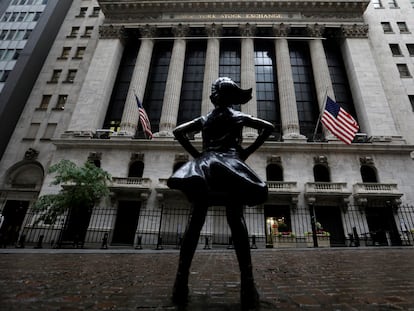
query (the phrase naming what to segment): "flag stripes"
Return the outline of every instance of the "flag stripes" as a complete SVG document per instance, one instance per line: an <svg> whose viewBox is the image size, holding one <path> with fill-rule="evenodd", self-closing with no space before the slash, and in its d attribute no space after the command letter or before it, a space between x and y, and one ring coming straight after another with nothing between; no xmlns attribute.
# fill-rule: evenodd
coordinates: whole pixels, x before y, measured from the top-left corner
<svg viewBox="0 0 414 311"><path fill-rule="evenodd" d="M325 110L324 110L321 121L329 131L339 139L347 144L351 144L355 136L359 129L359 127L355 119L328 96L326 102Z"/></svg>
<svg viewBox="0 0 414 311"><path fill-rule="evenodd" d="M153 134L151 130L151 126L149 118L142 104L138 98L136 94L135 97L137 102L139 113L139 119L144 132L150 138L154 137L153 136Z"/></svg>

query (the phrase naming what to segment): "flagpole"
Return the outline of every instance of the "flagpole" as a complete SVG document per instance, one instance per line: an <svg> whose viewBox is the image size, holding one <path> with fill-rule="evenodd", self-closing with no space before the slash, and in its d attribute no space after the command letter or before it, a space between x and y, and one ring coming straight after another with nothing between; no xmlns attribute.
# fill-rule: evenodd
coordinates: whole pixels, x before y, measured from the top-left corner
<svg viewBox="0 0 414 311"><path fill-rule="evenodd" d="M327 85L324 97L323 106L320 112L316 125L313 136L312 141L315 141L315 138L318 127L322 116L326 106L327 96L328 87Z"/></svg>
<svg viewBox="0 0 414 311"><path fill-rule="evenodd" d="M139 127L139 125L140 123L144 134L145 139L148 139L146 132L143 127L140 120L139 113L140 113L139 110L139 106L138 109L138 116L137 131ZM134 95L136 100L138 99L138 96L137 96L135 88L133 88Z"/></svg>

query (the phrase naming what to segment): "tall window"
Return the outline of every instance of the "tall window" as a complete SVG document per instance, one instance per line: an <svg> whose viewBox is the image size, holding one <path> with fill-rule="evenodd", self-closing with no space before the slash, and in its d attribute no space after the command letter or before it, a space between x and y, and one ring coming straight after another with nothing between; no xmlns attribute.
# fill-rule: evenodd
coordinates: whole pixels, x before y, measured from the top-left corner
<svg viewBox="0 0 414 311"><path fill-rule="evenodd" d="M324 47L333 88L336 102L355 118L357 120L355 109L353 102L352 94L350 90L349 82L347 76L341 52L339 47L336 43L327 40L324 44Z"/></svg>
<svg viewBox="0 0 414 311"><path fill-rule="evenodd" d="M408 68L407 64L397 64L398 71L399 71L401 79L402 78L410 78L411 76L411 75Z"/></svg>
<svg viewBox="0 0 414 311"><path fill-rule="evenodd" d="M155 44L146 90L143 102L143 105L150 119L152 129L153 133L159 131L159 123L161 115L163 101L165 88L167 79L172 50L172 41L167 41L165 42L159 42Z"/></svg>
<svg viewBox="0 0 414 311"><path fill-rule="evenodd" d="M329 182L331 181L330 174L328 167L324 165L320 164L316 164L313 169L314 177L315 182Z"/></svg>
<svg viewBox="0 0 414 311"><path fill-rule="evenodd" d="M375 167L367 165L362 165L360 169L362 180L365 183L378 183L377 172L375 168Z"/></svg>
<svg viewBox="0 0 414 311"><path fill-rule="evenodd" d="M229 77L235 82L240 85L241 70L240 66L241 64L241 60L240 41L232 40L229 39L221 41L220 49L219 68L219 77ZM240 105L234 105L233 108L240 110Z"/></svg>
<svg viewBox="0 0 414 311"><path fill-rule="evenodd" d="M144 163L141 161L134 161L134 162L130 164L128 175L128 177L137 177L141 178L143 175L144 167Z"/></svg>
<svg viewBox="0 0 414 311"><path fill-rule="evenodd" d="M280 118L280 109L278 97L275 68L274 45L269 42L257 41L255 44L255 60L256 82L256 93L257 101L258 117L267 120L275 125L275 136L279 137L281 133Z"/></svg>
<svg viewBox="0 0 414 311"><path fill-rule="evenodd" d="M282 167L278 164L276 164L272 163L272 164L267 165L266 170L266 177L267 181L283 181L283 171Z"/></svg>
<svg viewBox="0 0 414 311"><path fill-rule="evenodd" d="M414 56L414 44L406 44L406 46L408 50L410 56Z"/></svg>
<svg viewBox="0 0 414 311"><path fill-rule="evenodd" d="M414 112L414 95L408 95L409 99L410 102L412 107L412 111Z"/></svg>
<svg viewBox="0 0 414 311"><path fill-rule="evenodd" d="M27 133L25 139L35 139L40 126L40 123L31 123Z"/></svg>
<svg viewBox="0 0 414 311"><path fill-rule="evenodd" d="M203 84L206 50L206 41L198 41L196 42L188 42L187 45L183 81L181 92L177 124L180 124L200 116L201 112L201 108Z"/></svg>
<svg viewBox="0 0 414 311"><path fill-rule="evenodd" d="M402 53L400 48L398 44L389 44L389 46L393 56L402 56Z"/></svg>
<svg viewBox="0 0 414 311"><path fill-rule="evenodd" d="M57 101L55 108L56 109L64 110L67 100L68 95L59 95Z"/></svg>
<svg viewBox="0 0 414 311"><path fill-rule="evenodd" d="M381 23L384 33L393 33L393 32L390 22L381 22Z"/></svg>
<svg viewBox="0 0 414 311"><path fill-rule="evenodd" d="M47 82L50 83L58 83L58 81L61 75L62 71L61 69L55 69L55 71L54 69L51 77L49 81Z"/></svg>
<svg viewBox="0 0 414 311"><path fill-rule="evenodd" d="M396 0L388 0L389 9L390 8L398 8L398 4L397 4Z"/></svg>
<svg viewBox="0 0 414 311"><path fill-rule="evenodd" d="M309 139L312 139L319 114L319 110L315 92L315 88L313 80L313 76L309 52L308 46L306 42L290 42L289 45L291 65L292 69L298 113L300 129L300 133L304 135Z"/></svg>
<svg viewBox="0 0 414 311"><path fill-rule="evenodd" d="M404 22L397 22L397 25L399 29L400 33L409 33L409 30L406 23Z"/></svg>
<svg viewBox="0 0 414 311"><path fill-rule="evenodd" d="M51 99L52 95L43 95L42 98L41 102L38 108L39 109L47 109Z"/></svg>
<svg viewBox="0 0 414 311"><path fill-rule="evenodd" d="M118 71L113 91L111 97L104 124L104 128L110 129L116 132L119 131L119 128L130 83L134 69L139 48L138 42L128 41L126 45Z"/></svg>

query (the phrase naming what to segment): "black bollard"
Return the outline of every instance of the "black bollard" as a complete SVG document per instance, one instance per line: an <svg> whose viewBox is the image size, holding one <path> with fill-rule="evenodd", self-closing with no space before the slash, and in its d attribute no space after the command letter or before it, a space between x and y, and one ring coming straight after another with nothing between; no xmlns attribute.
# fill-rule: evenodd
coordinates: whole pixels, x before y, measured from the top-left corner
<svg viewBox="0 0 414 311"><path fill-rule="evenodd" d="M25 248L25 243L26 235L22 234L19 239L18 243L16 244L16 248Z"/></svg>
<svg viewBox="0 0 414 311"><path fill-rule="evenodd" d="M252 235L252 243L250 248L253 249L257 249L256 240L256 236L254 235Z"/></svg>
<svg viewBox="0 0 414 311"><path fill-rule="evenodd" d="M135 249L137 249L141 250L142 248L142 236L138 236L137 239L137 246L136 244Z"/></svg>
<svg viewBox="0 0 414 311"><path fill-rule="evenodd" d="M162 238L163 237L159 236L157 242L156 250L163 250L162 243Z"/></svg>
<svg viewBox="0 0 414 311"><path fill-rule="evenodd" d="M103 239L102 237L102 242L101 249L108 249L108 233L105 233Z"/></svg>
<svg viewBox="0 0 414 311"><path fill-rule="evenodd" d="M229 238L228 246L227 249L233 249L234 247L232 237L231 235Z"/></svg>
<svg viewBox="0 0 414 311"><path fill-rule="evenodd" d="M355 246L358 247L360 246L360 239L358 234L357 231L356 227L353 227L354 243Z"/></svg>
<svg viewBox="0 0 414 311"><path fill-rule="evenodd" d="M43 238L44 240L44 235L40 235L36 246L33 248L37 249L41 249L42 248Z"/></svg>
<svg viewBox="0 0 414 311"><path fill-rule="evenodd" d="M205 236L205 244L204 249L211 249L210 245L209 244L209 237L207 236Z"/></svg>

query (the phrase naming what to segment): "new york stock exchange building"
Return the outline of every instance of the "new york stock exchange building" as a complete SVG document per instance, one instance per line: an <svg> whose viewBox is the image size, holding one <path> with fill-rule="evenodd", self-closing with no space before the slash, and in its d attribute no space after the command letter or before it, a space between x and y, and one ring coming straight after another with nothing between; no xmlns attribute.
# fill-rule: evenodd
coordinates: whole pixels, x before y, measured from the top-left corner
<svg viewBox="0 0 414 311"><path fill-rule="evenodd" d="M16 130L1 163L1 207L4 216L13 218L16 244L23 235L25 245L62 245L77 238L84 247L121 246L137 248L178 248L190 214L190 204L182 193L167 188L166 181L176 169L191 158L174 138L172 132L176 126L209 112L213 107L209 99L212 83L219 77L230 77L243 88L253 88L253 98L248 104L234 108L272 123L275 127L269 139L246 162L268 184L269 196L264 205L244 207L252 247L413 246L414 220L414 150L412 101L414 92L412 78L405 77L391 54L389 42L408 48L413 36L407 33L405 40L397 29L390 40L384 32L385 15L365 0L335 1L207 1L146 1L74 1L44 67L43 73L45 78L58 68L75 68L77 72L72 85L48 84L40 77L20 120L20 130ZM90 160L111 174L110 196L92 209L75 216L69 212L61 216L56 224L38 223L31 207L40 195L57 192L60 187L49 185L54 177L47 173L48 166L66 158L80 165ZM359 123L359 131L351 144L346 144L331 134L319 121L328 95ZM200 239L200 248L229 247L232 242L223 206L211 206ZM82 62L72 67L65 66L59 54L63 47L79 44L74 30L82 31L87 22L74 17L86 2L97 12ZM48 94L55 98L52 87L66 89L58 99L65 102L62 109L38 109L41 98ZM151 123L152 140L143 129L139 116L138 102L142 103ZM40 123L38 136L24 140L27 128ZM244 129L243 138L246 145L258 135L253 129ZM42 139L41 128L51 129L50 124L56 124L51 139ZM190 141L201 150L201 135L195 134ZM398 22L411 23L401 11ZM395 20L388 19L393 28Z"/></svg>

